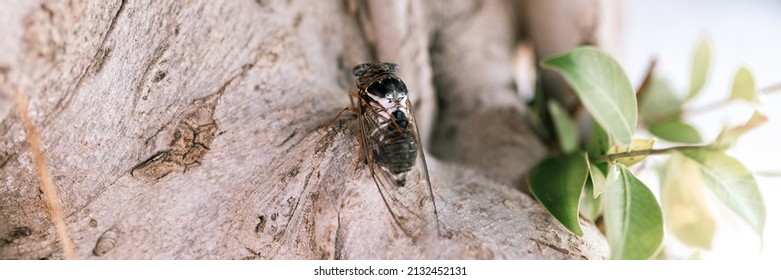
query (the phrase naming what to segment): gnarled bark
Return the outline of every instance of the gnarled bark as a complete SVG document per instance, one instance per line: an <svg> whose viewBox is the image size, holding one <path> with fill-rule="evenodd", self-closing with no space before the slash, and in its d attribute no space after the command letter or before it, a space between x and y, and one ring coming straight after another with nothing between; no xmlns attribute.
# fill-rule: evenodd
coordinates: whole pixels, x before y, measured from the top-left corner
<svg viewBox="0 0 781 280"><path fill-rule="evenodd" d="M78 259L162 259L499 258L522 259L556 258L604 258L606 243L594 226L584 223L585 237L572 236L530 198L509 185L545 154L544 149L527 127L525 106L514 95L509 65L516 32L516 11L503 1L459 2L448 7L417 1L151 1L82 2L62 1L3 3L0 13L9 32L0 35L0 81L23 87L30 95L31 116L40 133ZM354 86L350 69L356 64L374 60L392 61L401 65L401 75L410 90L424 141L435 155L427 158L440 221L448 233L428 243L417 242L397 228L364 165L360 164L356 132L347 119L320 128L348 103L347 91ZM0 258L63 258L40 188L13 101L5 92L0 108Z"/></svg>

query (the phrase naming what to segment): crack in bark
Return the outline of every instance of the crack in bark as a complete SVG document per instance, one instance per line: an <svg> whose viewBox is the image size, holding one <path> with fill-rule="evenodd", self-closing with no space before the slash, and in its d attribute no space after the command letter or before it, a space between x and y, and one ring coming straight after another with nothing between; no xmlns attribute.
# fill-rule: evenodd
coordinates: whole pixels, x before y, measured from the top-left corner
<svg viewBox="0 0 781 280"><path fill-rule="evenodd" d="M214 139L219 128L217 121L214 117L214 113L221 97L232 83L245 75L254 65L245 63L239 73L233 76L214 93L193 101L193 108L179 120L178 124L173 128L172 139L167 148L158 151L150 157L135 165L129 172L132 177L138 176L154 180L158 180L174 172L185 173L196 167L201 165L201 160L210 149L209 147ZM147 144L174 121L170 121L144 142Z"/></svg>
<svg viewBox="0 0 781 280"><path fill-rule="evenodd" d="M300 203L308 185L311 177L314 173L315 172L310 172L306 177L301 192L300 192L295 204L289 213L284 232L286 232L289 227L291 221Z"/></svg>
<svg viewBox="0 0 781 280"><path fill-rule="evenodd" d="M117 10L111 20L111 22L107 31L104 35L101 41L100 48L104 46L109 34L113 31L116 25L117 20L120 14L124 11L126 3L126 0L120 0L119 8Z"/></svg>
<svg viewBox="0 0 781 280"><path fill-rule="evenodd" d="M6 245L8 245L12 243L17 239L28 237L32 235L33 233L32 229L26 226L17 226L19 227L15 227L11 230L6 238L0 238L0 248L1 248Z"/></svg>
<svg viewBox="0 0 781 280"><path fill-rule="evenodd" d="M137 107L140 98L146 100L146 98L143 94L143 89L146 84L149 74L150 70L159 64L162 60L163 56L169 48L170 45L167 41L162 43L155 49L153 53L152 58L145 66L142 72L141 76L140 81L136 89L132 102L132 108L135 110Z"/></svg>
<svg viewBox="0 0 781 280"><path fill-rule="evenodd" d="M255 233L259 234L263 232L264 229L267 222L267 221L264 215L260 215L258 216L259 222L254 229Z"/></svg>
<svg viewBox="0 0 781 280"><path fill-rule="evenodd" d="M334 241L334 259L337 260L342 259L342 250L344 246L343 242L344 242L343 238L340 236L343 234L343 230L341 227L341 219L339 211L337 211L337 224Z"/></svg>
<svg viewBox="0 0 781 280"><path fill-rule="evenodd" d="M156 137L168 127L172 124L174 120L172 119L170 119L164 123L163 124L163 125L158 128L158 130L149 137L146 138L144 142L144 146L149 146Z"/></svg>
<svg viewBox="0 0 781 280"><path fill-rule="evenodd" d="M540 245L544 246L559 252L565 255L571 256L575 256L579 257L583 259L589 259L587 258L581 254L577 254L559 246L545 242L545 241L534 238L530 238L528 239L536 243L541 254L543 253L542 248L541 250Z"/></svg>
<svg viewBox="0 0 781 280"><path fill-rule="evenodd" d="M114 29L118 18L124 9L127 0L120 0L120 4L119 7L112 18L108 28L101 39L101 42L91 60L90 64L86 67L84 69L77 79L75 85L62 96L57 102L52 109L52 112L43 120L42 125L43 127L47 126L54 118L56 116L69 106L72 99L72 95L81 87L87 76L92 76L101 70L105 60L111 52L111 49L104 48L107 40L107 39Z"/></svg>
<svg viewBox="0 0 781 280"><path fill-rule="evenodd" d="M241 259L247 260L256 259L262 259L262 256L260 252L256 252L256 251L247 246L243 246L245 247L243 248L252 254L252 256L248 256Z"/></svg>
<svg viewBox="0 0 781 280"><path fill-rule="evenodd" d="M85 203L80 207L71 213L66 216L66 219L69 219L91 205L95 200L103 195L103 193L116 183L118 180L122 178L122 176L117 176L113 181L98 190L97 194L89 196L86 203Z"/></svg>
<svg viewBox="0 0 781 280"><path fill-rule="evenodd" d="M297 133L297 131L295 130L287 137L286 138L286 139L282 141L283 142L278 145L278 146L282 146L295 136Z"/></svg>
<svg viewBox="0 0 781 280"><path fill-rule="evenodd" d="M9 162L12 160L17 158L18 154L14 153L11 153L7 151L5 151L1 154L0 155L0 169L4 168L8 162Z"/></svg>

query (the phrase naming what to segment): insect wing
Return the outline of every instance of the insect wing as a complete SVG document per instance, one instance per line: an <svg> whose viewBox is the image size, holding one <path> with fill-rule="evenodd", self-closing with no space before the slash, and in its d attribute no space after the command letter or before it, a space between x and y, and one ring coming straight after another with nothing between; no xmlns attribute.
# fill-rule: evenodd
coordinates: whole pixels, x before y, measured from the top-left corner
<svg viewBox="0 0 781 280"><path fill-rule="evenodd" d="M427 213L428 221L425 228L429 230L432 228L436 229L437 234L441 235L438 213L429 175L423 147L424 145L421 140L419 131L411 102L407 99L407 108L409 108L411 128L418 144L417 147L418 151L414 170L418 172L419 176L418 178L419 186L417 186L418 191L423 199L421 201L421 208L426 208L425 210L421 209L422 212ZM428 200L425 199L427 196Z"/></svg>
<svg viewBox="0 0 781 280"><path fill-rule="evenodd" d="M387 145L373 140L370 136L373 132L383 129L377 120L382 118L373 110L371 105L361 99L359 107L360 107L361 138L364 156L369 159L368 164L371 174L388 210L399 227L409 236L415 238L439 233L439 227L438 216L422 147L417 126L411 106L408 100L409 116L408 133L412 134L417 150L413 166L410 170L399 174L394 174L379 163L380 160L373 151L387 149Z"/></svg>

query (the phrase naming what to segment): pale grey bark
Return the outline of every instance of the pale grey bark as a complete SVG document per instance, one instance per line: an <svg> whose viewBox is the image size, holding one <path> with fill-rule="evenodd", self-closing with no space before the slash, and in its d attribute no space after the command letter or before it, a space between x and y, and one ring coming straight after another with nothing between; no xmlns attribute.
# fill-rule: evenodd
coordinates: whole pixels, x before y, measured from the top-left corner
<svg viewBox="0 0 781 280"><path fill-rule="evenodd" d="M605 240L594 226L584 221L585 238L570 235L532 199L509 185L545 154L543 147L527 127L525 106L513 94L509 63L515 38L517 12L502 1L459 2L451 7L420 1L255 1L50 1L0 2L0 16L5 32L0 33L0 81L20 86L30 95L31 116L41 136L78 259L158 259L503 258L518 259L605 258ZM401 65L401 74L411 91L424 140L441 160L429 154L429 170L441 221L448 235L424 244L406 236L394 225L368 172L360 162L355 129L345 120L319 129L350 102L346 94L353 86L352 65L373 60L393 61ZM0 258L63 258L40 190L25 136L11 98L6 93L0 100ZM448 131L456 131L459 137L448 137ZM448 107L436 110L445 101Z"/></svg>
<svg viewBox="0 0 781 280"><path fill-rule="evenodd" d="M550 0L546 1L524 0L520 12L528 21L526 33L535 48L537 56L541 58L562 53L579 45L603 45L612 50L616 49L615 34L616 20L617 8L618 4L616 0ZM545 89L545 94L556 99L563 105L571 110L579 106L578 100L561 76L551 70L545 70L540 73L542 82Z"/></svg>

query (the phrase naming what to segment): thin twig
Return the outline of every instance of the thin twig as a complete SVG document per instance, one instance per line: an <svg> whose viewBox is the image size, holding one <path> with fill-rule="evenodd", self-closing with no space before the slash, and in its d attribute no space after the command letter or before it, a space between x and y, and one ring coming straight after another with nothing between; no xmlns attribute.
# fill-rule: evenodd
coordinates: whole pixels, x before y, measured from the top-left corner
<svg viewBox="0 0 781 280"><path fill-rule="evenodd" d="M765 177L781 177L781 171L756 171L752 173L755 175Z"/></svg>
<svg viewBox="0 0 781 280"><path fill-rule="evenodd" d="M667 154L673 151L681 151L701 149L707 149L711 147L710 145L702 145L700 146L679 146L662 149L655 149L637 150L620 153L611 154L595 157L589 159L590 162L611 162L621 158L626 158L640 156L644 156L660 154Z"/></svg>
<svg viewBox="0 0 781 280"><path fill-rule="evenodd" d="M726 99L719 101L697 108L686 111L687 115L697 115L706 112L721 108L728 105L729 104L731 100L727 99Z"/></svg>
<svg viewBox="0 0 781 280"><path fill-rule="evenodd" d="M649 88L653 78L653 74L657 63L657 59L653 58L650 63L647 69L645 78L640 86L639 86L637 90L636 97L638 103L638 107L639 107L643 99L644 94L648 91L648 87Z"/></svg>
<svg viewBox="0 0 781 280"><path fill-rule="evenodd" d="M774 93L781 92L781 83L780 83L778 84L777 84L760 89L759 91L765 94L769 94Z"/></svg>
<svg viewBox="0 0 781 280"><path fill-rule="evenodd" d="M75 258L74 246L70 238L65 221L62 214L57 193L41 147L41 142L34 125L28 114L28 100L27 95L20 90L12 90L7 86L3 86L3 89L11 94L15 93L15 98L19 114L23 124L38 173L38 177L41 188L46 200L47 206L51 214L51 218L54 224L65 255L65 259L71 260Z"/></svg>
<svg viewBox="0 0 781 280"><path fill-rule="evenodd" d="M725 100L718 101L698 108L690 109L687 111L685 111L686 115L696 115L710 111L716 110L726 106L733 100L729 99L723 99ZM767 94L777 92L781 92L781 84L771 86L767 87L760 90L759 91Z"/></svg>

